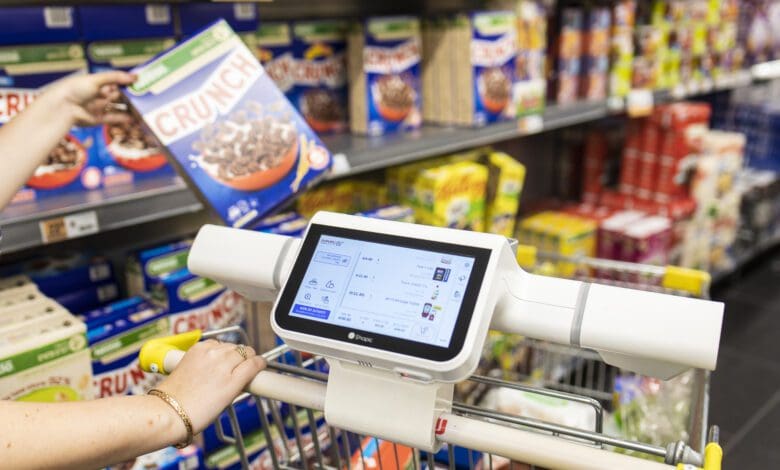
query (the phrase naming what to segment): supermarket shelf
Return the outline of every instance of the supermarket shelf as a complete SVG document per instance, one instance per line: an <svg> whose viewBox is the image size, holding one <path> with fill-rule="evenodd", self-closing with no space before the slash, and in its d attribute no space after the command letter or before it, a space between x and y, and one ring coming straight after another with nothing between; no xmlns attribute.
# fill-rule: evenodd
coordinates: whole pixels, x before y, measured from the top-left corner
<svg viewBox="0 0 780 470"><path fill-rule="evenodd" d="M726 280L732 275L738 272L747 265L770 251L774 248L780 245L780 231L775 236L757 245L750 251L740 256L735 262L733 267L719 271L714 272L712 275L712 285Z"/></svg>
<svg viewBox="0 0 780 470"><path fill-rule="evenodd" d="M52 242L114 230L201 210L203 206L178 177L154 179L123 187L71 194L27 204L12 205L0 214L0 227L2 227L2 237L0 241L0 251L7 253L36 247L48 243L43 234L46 227L61 221L66 225L72 221L82 224L80 228L70 229L66 226L67 235L55 236L47 241Z"/></svg>

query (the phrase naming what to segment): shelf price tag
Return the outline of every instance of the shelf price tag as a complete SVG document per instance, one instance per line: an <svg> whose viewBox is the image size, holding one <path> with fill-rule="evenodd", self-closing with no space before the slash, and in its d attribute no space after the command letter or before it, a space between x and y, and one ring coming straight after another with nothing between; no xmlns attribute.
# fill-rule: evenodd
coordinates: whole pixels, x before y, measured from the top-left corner
<svg viewBox="0 0 780 470"><path fill-rule="evenodd" d="M630 117L643 117L651 114L654 106L654 99L652 91L647 89L635 89L630 91L627 97L626 104L627 112Z"/></svg>
<svg viewBox="0 0 780 470"><path fill-rule="evenodd" d="M94 210L50 219L39 222L39 226L43 243L47 244L97 233L99 230L97 215Z"/></svg>
<svg viewBox="0 0 780 470"><path fill-rule="evenodd" d="M525 116L519 118L517 122L518 123L517 127L519 132L525 135L538 133L542 131L544 126L543 123L543 119L542 115L531 115Z"/></svg>

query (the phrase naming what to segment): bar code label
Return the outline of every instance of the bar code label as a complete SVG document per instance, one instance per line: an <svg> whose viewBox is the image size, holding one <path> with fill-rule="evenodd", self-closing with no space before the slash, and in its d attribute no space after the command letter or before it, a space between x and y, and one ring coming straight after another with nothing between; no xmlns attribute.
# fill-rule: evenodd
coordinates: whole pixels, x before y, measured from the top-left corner
<svg viewBox="0 0 780 470"><path fill-rule="evenodd" d="M97 233L99 229L96 212L92 211L40 221L39 226L43 243L47 244Z"/></svg>
<svg viewBox="0 0 780 470"><path fill-rule="evenodd" d="M171 23L170 8L168 5L146 5L145 10L146 20L148 24L155 25L163 25Z"/></svg>
<svg viewBox="0 0 780 470"><path fill-rule="evenodd" d="M46 28L73 28L73 17L72 13L73 9L72 7L46 7L44 10L44 17Z"/></svg>
<svg viewBox="0 0 780 470"><path fill-rule="evenodd" d="M234 15L237 20L254 20L256 17L255 7L254 3L238 3L234 5Z"/></svg>

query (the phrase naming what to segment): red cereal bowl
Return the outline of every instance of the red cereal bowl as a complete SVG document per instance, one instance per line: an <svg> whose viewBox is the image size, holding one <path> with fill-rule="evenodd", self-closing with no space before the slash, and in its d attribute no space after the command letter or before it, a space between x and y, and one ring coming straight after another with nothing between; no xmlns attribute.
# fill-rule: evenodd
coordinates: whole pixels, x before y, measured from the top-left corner
<svg viewBox="0 0 780 470"><path fill-rule="evenodd" d="M104 125L102 130L107 149L113 159L121 166L129 170L142 173L154 171L165 165L167 160L165 154L161 152L154 153L140 158L131 158L121 155L111 147L112 139L109 130L109 126Z"/></svg>
<svg viewBox="0 0 780 470"><path fill-rule="evenodd" d="M75 181L86 164L87 160L87 154L81 142L73 136L69 134L65 138L77 148L77 163L73 166L69 168L56 171L37 176L32 176L27 182L27 186L35 189L44 190L56 189L67 185Z"/></svg>
<svg viewBox="0 0 780 470"><path fill-rule="evenodd" d="M237 190L244 191L257 191L268 187L278 182L282 179L291 171L295 164L299 146L297 139L294 143L288 150L283 157L279 165L272 168L229 179L224 179L211 175L214 178L223 184Z"/></svg>

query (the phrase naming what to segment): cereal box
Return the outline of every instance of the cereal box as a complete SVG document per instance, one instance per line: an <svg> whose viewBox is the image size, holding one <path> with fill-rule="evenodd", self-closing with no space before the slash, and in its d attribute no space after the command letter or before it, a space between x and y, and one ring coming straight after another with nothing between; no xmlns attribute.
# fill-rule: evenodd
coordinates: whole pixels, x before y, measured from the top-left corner
<svg viewBox="0 0 780 470"><path fill-rule="evenodd" d="M586 29L586 43L584 51L583 73L580 96L587 100L606 99L608 90L609 58L609 37L611 17L609 8L603 7L593 7L587 12Z"/></svg>
<svg viewBox="0 0 780 470"><path fill-rule="evenodd" d="M79 41L78 23L73 7L21 7L17 8L4 8L0 20L0 125L5 123L32 102L42 86L73 73L84 73L87 68L84 51ZM68 135L64 136L42 165L38 167L23 189L16 196L12 202L30 202L49 195L56 196L65 193L99 188L102 184L102 172L90 149L94 145L91 130L74 128Z"/></svg>
<svg viewBox="0 0 780 470"><path fill-rule="evenodd" d="M49 317L33 327L25 328L23 334L13 333L0 334L0 399L7 400L46 402L56 402L92 399L92 376L85 332L85 325L66 313Z"/></svg>
<svg viewBox="0 0 780 470"><path fill-rule="evenodd" d="M611 66L609 74L609 84L610 96L623 97L627 95L631 89L632 64L634 53L634 40L633 31L635 24L636 2L632 0L619 0L612 5L610 45Z"/></svg>
<svg viewBox="0 0 780 470"><path fill-rule="evenodd" d="M485 166L470 162L459 162L425 170L420 173L415 182L415 192L418 198L418 202L415 208L415 217L418 223L445 227L483 231L485 219L485 193L488 177L488 171Z"/></svg>
<svg viewBox="0 0 780 470"><path fill-rule="evenodd" d="M294 85L291 72L293 60L292 37L290 24L286 22L270 22L262 21L254 34L254 53L269 76L283 93L288 94Z"/></svg>
<svg viewBox="0 0 780 470"><path fill-rule="evenodd" d="M348 98L346 62L346 37L348 25L347 21L329 20L321 21L300 21L293 24L294 52L292 75L294 86L288 96L312 129L319 133L341 132L348 129Z"/></svg>
<svg viewBox="0 0 780 470"><path fill-rule="evenodd" d="M93 326L120 318L145 309L148 302L145 298L139 296L135 296L127 299L119 300L97 309L92 310L75 316L87 324L88 330L88 340L89 338L89 331Z"/></svg>
<svg viewBox="0 0 780 470"><path fill-rule="evenodd" d="M186 2L178 6L181 35L186 39L198 34L205 28L209 26L218 19L224 20L230 28L234 31L249 45L253 44L254 33L258 26L257 6L250 2L198 3Z"/></svg>
<svg viewBox="0 0 780 470"><path fill-rule="evenodd" d="M251 226L265 215L319 178L331 163L330 154L311 129L285 98L246 46L224 21L218 21L183 43L134 70L139 80L125 90L126 96L160 142L164 145L183 174L226 224L235 227Z"/></svg>
<svg viewBox="0 0 780 470"><path fill-rule="evenodd" d="M2 326L0 330L5 330L5 328L11 328L20 323L52 316L62 313L69 313L63 307L53 300L48 298L43 298L34 301L3 308L0 308L0 319L2 319Z"/></svg>
<svg viewBox="0 0 780 470"><path fill-rule="evenodd" d="M170 273L186 267L188 253L192 243L189 239L175 242L140 250L130 255L126 263L126 272L127 290L130 295L141 295L149 292L151 284L159 279L162 275Z"/></svg>
<svg viewBox="0 0 780 470"><path fill-rule="evenodd" d="M372 135L377 135L419 128L422 122L421 101L421 39L420 22L417 18L408 16L372 17L355 26L348 36L350 103L350 125L353 132Z"/></svg>
<svg viewBox="0 0 780 470"><path fill-rule="evenodd" d="M518 117L540 113L544 111L546 90L546 72L545 68L547 41L547 13L544 4L537 0L523 0L518 2L516 8L518 36L518 46L516 62L516 80L512 93L512 104Z"/></svg>
<svg viewBox="0 0 780 470"><path fill-rule="evenodd" d="M173 21L169 5L114 5L110 6L83 6L78 8L90 71L99 72L118 69L127 70L146 61L175 44ZM94 138L93 150L103 170L105 187L129 183L148 177L171 177L175 174L173 168L168 165L166 155L153 136L143 129L140 121L134 117L130 123L104 125L93 128ZM116 18L122 18L123 27L118 29L115 25Z"/></svg>
<svg viewBox="0 0 780 470"><path fill-rule="evenodd" d="M514 237L515 224L526 173L526 167L507 154L500 152L491 152L485 159L489 173L486 197L486 219L485 226L487 232L499 234L508 237Z"/></svg>
<svg viewBox="0 0 780 470"><path fill-rule="evenodd" d="M584 12L582 8L567 7L561 10L559 27L557 31L549 31L553 35L551 43L554 45L555 61L552 79L556 85L548 88L557 103L562 104L573 102L577 99L579 92L580 75L582 68Z"/></svg>
<svg viewBox="0 0 780 470"><path fill-rule="evenodd" d="M76 253L61 253L56 255L36 258L8 267L2 271L7 275L22 273L45 294L53 297L67 293L71 291L114 280L113 269L110 262L105 258L100 256L92 256Z"/></svg>
<svg viewBox="0 0 780 470"><path fill-rule="evenodd" d="M110 315L88 323L89 330L87 334L91 352L93 376L93 393L96 398L128 394L143 395L163 378L158 375L145 372L139 366L138 353L144 343L150 339L170 334L170 320L163 309L145 301L130 307L113 305L116 315Z"/></svg>
<svg viewBox="0 0 780 470"><path fill-rule="evenodd" d="M119 297L119 287L114 281L93 285L83 288L65 293L54 297L55 300L73 313L82 313L96 308L108 302L115 300Z"/></svg>

